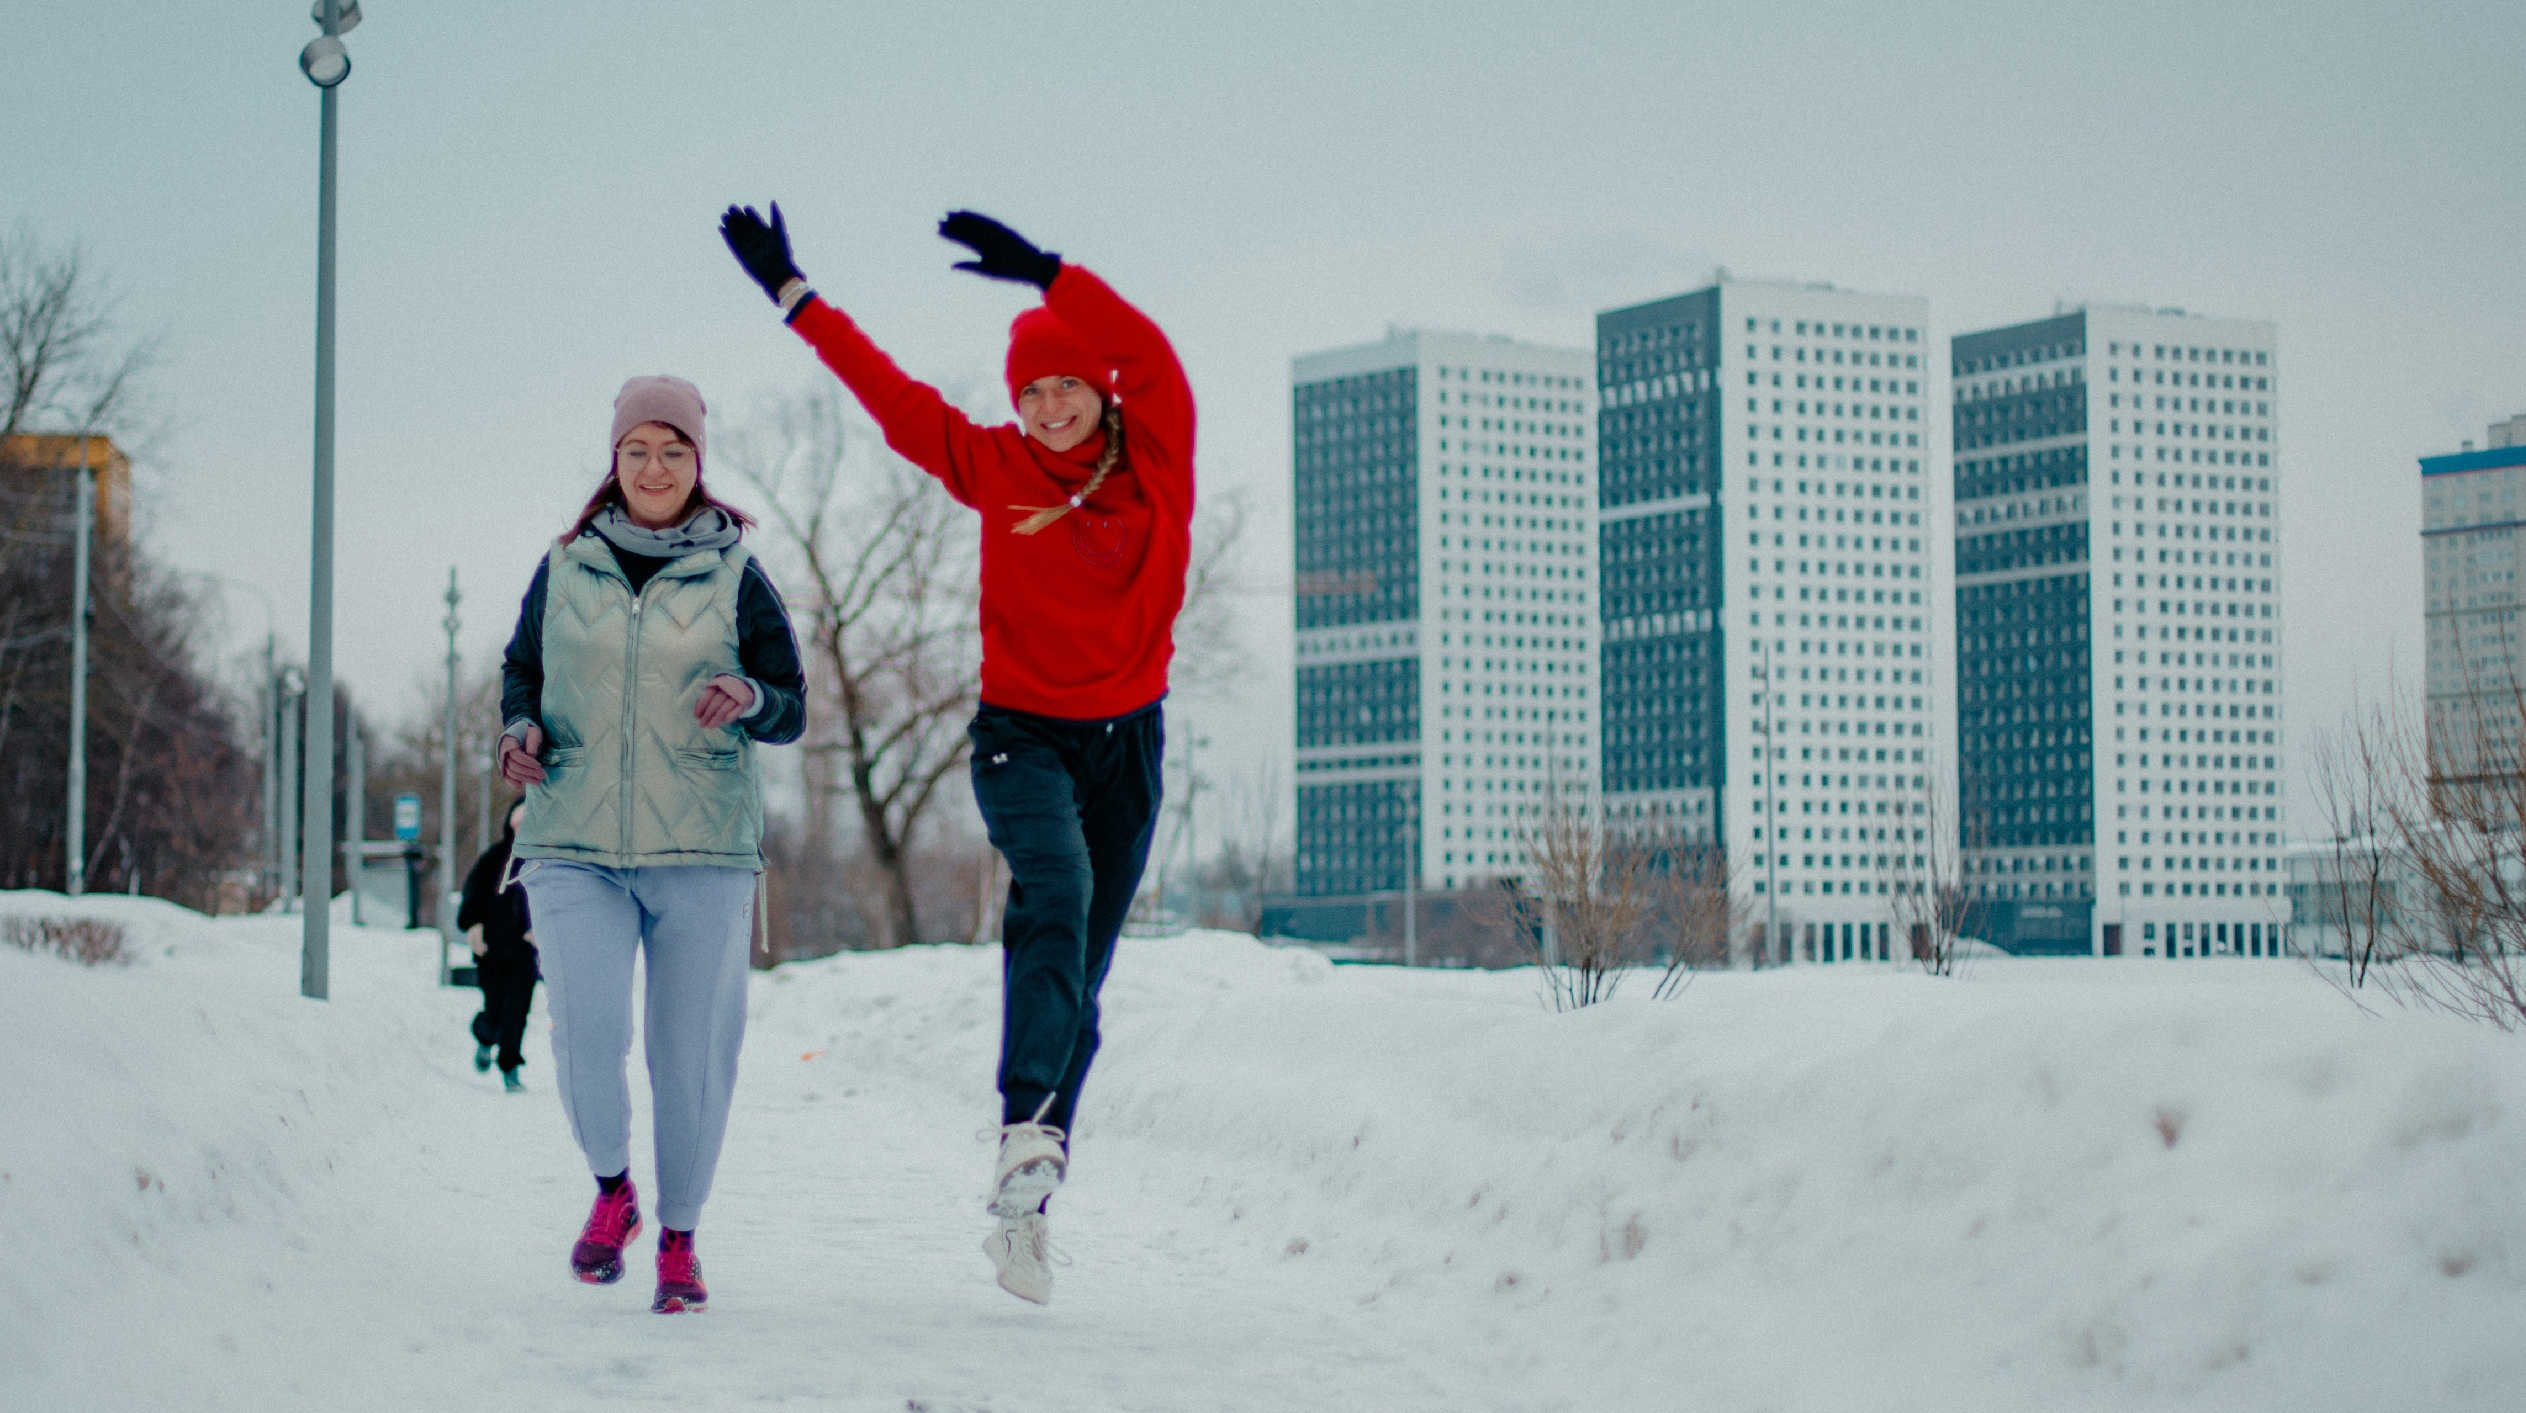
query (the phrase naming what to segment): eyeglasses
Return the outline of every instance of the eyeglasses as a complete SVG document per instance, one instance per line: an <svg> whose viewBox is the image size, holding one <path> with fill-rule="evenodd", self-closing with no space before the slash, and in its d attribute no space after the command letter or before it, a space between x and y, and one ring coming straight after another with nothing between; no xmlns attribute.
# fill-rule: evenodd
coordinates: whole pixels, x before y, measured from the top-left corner
<svg viewBox="0 0 2526 1413"><path fill-rule="evenodd" d="M660 464L672 471L682 471L693 464L693 452L690 447L679 444L670 444L656 453ZM628 444L617 448L618 466L636 471L645 468L649 463L652 453L648 447L637 444Z"/></svg>

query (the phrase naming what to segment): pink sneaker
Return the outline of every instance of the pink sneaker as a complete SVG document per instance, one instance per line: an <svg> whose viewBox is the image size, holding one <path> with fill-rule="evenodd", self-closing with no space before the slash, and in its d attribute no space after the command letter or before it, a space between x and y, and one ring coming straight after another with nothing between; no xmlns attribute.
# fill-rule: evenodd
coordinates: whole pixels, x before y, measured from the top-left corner
<svg viewBox="0 0 2526 1413"><path fill-rule="evenodd" d="M578 1241L570 1256L575 1277L586 1284L611 1284L623 1276L622 1249L640 1232L642 1225L635 1185L627 1178L612 1194L600 1191Z"/></svg>
<svg viewBox="0 0 2526 1413"><path fill-rule="evenodd" d="M662 1229L656 1255L657 1287L652 1309L656 1313L701 1312L706 1309L708 1293L699 1270L692 1233Z"/></svg>

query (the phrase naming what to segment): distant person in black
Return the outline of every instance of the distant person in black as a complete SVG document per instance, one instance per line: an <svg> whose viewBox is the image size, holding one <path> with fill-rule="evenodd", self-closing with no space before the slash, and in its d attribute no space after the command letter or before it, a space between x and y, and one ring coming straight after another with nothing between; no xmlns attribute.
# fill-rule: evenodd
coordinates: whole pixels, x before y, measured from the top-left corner
<svg viewBox="0 0 2526 1413"><path fill-rule="evenodd" d="M507 1092L523 1092L518 1072L523 1063L521 1044L539 971L525 888L513 880L502 886L523 808L522 800L506 813L502 838L475 862L466 881L456 924L468 935L484 1000L483 1008L470 1025L478 1045L474 1061L477 1072L487 1072L496 1057Z"/></svg>

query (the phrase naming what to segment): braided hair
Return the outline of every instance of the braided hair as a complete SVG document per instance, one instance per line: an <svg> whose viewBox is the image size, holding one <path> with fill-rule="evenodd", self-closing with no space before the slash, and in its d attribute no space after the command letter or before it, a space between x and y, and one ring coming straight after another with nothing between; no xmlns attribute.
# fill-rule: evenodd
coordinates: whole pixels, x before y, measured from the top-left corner
<svg viewBox="0 0 2526 1413"><path fill-rule="evenodd" d="M1035 507L1011 504L1008 509L1032 512L1014 527L1015 533L1026 535L1036 534L1083 504L1095 492L1122 461L1125 441L1123 424L1118 407L1109 400L1101 420L1107 443L1088 482L1063 503L1048 507Z"/></svg>

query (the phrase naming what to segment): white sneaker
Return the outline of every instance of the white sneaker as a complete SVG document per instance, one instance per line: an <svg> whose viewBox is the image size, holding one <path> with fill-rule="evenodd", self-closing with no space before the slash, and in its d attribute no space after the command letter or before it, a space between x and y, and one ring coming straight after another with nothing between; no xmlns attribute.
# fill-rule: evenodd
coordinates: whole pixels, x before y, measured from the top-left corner
<svg viewBox="0 0 2526 1413"><path fill-rule="evenodd" d="M1031 1211L1017 1218L1002 1217L982 1247L994 1265L998 1284L1013 1295L1040 1305L1048 1304L1051 1291L1053 1259L1048 1238L1048 1221L1043 1214Z"/></svg>
<svg viewBox="0 0 2526 1413"><path fill-rule="evenodd" d="M1061 1143L1065 1136L1060 1128L1033 1122L1021 1122L1002 1126L993 1195L987 1207L994 1215L1009 1220L1036 1213L1043 1201L1061 1185L1066 1173L1066 1153Z"/></svg>

